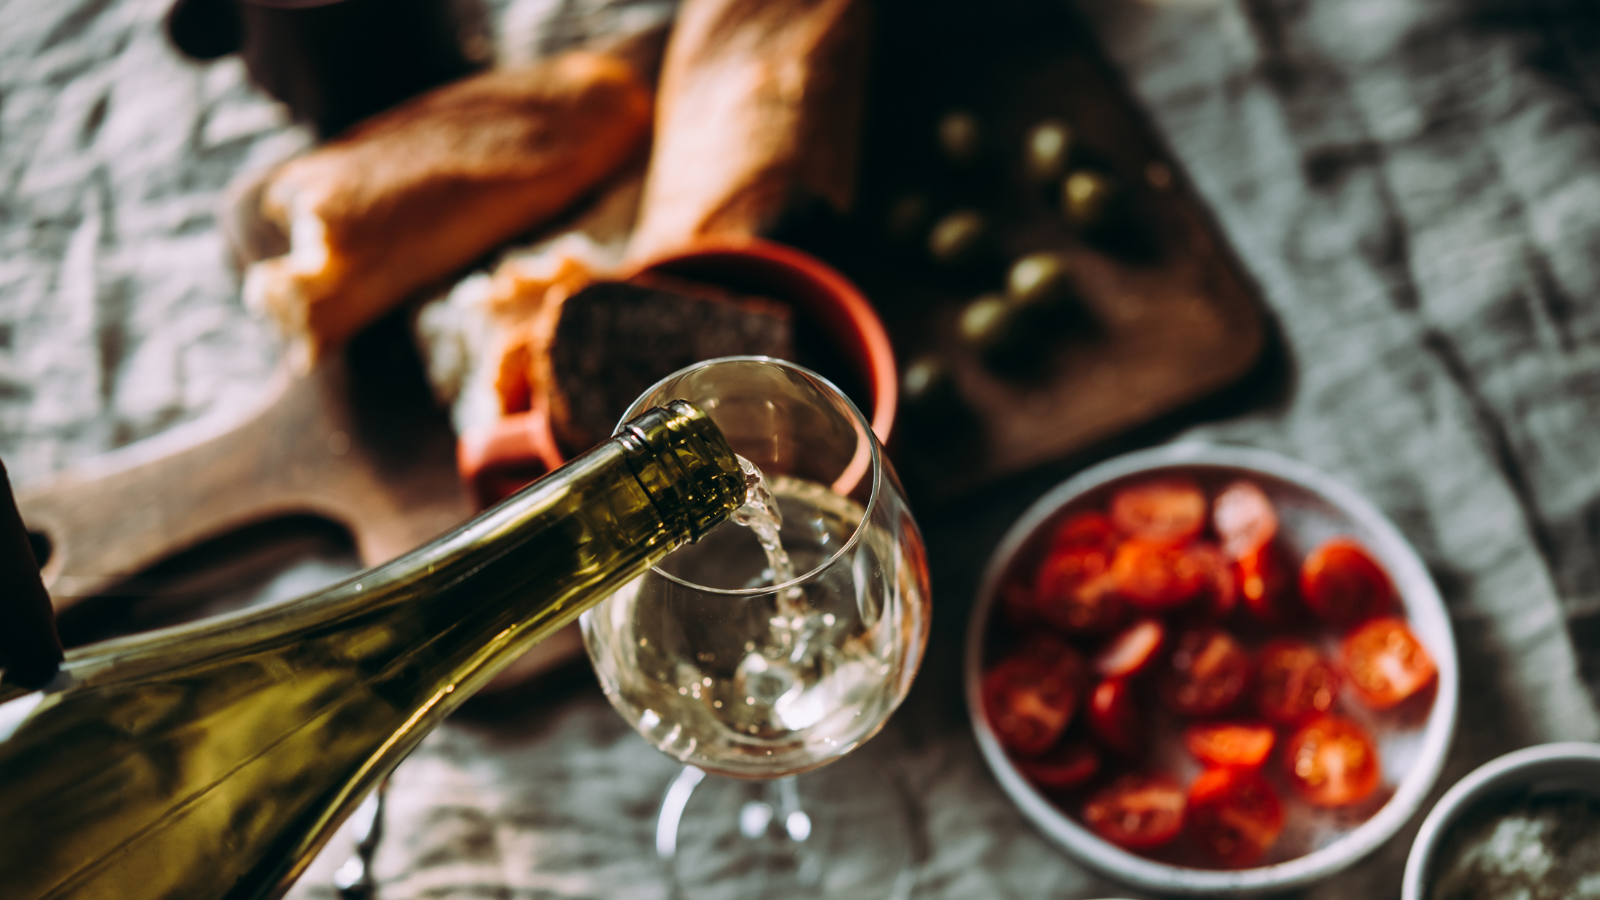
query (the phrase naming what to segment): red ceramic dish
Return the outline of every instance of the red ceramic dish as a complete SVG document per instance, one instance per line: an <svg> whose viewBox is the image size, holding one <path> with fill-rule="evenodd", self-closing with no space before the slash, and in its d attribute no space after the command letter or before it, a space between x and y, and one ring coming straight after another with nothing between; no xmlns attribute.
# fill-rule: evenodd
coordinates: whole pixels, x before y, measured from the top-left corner
<svg viewBox="0 0 1600 900"><path fill-rule="evenodd" d="M823 261L796 249L758 238L710 238L616 276L624 279L647 272L671 275L783 300L829 344L825 349L866 389L871 406L864 410L878 439L887 444L898 403L898 373L887 334L873 307L851 282ZM462 435L458 442L458 469L482 505L491 505L565 462L555 442L545 406L537 401L529 412L503 416L488 428Z"/></svg>

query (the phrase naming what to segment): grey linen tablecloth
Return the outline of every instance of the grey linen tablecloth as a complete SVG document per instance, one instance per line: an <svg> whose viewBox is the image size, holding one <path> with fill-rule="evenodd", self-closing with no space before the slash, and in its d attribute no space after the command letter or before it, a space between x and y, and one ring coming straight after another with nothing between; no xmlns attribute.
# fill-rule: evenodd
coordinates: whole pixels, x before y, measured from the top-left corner
<svg viewBox="0 0 1600 900"><path fill-rule="evenodd" d="M1548 740L1600 738L1592 663L1600 642L1600 44L1600 16L1583 0L1085 0L1084 10L1261 288L1284 339L1284 382L1230 418L1140 434L1131 444L1178 437L1264 446L1322 467L1363 491L1393 518L1426 559L1450 607L1463 662L1461 725L1440 788L1500 752ZM73 462L249 400L276 363L277 339L242 309L213 216L218 193L233 175L297 152L310 138L248 84L236 59L198 68L175 59L158 30L166 0L0 0L0 454L19 482L43 478ZM649 853L656 802L676 766L637 739L580 673L511 711L483 711L451 721L397 771L377 872L384 900L442 897L668 897L668 889ZM1124 893L1063 858L1027 825L988 776L970 736L960 692L959 641L981 565L1011 519L1064 472L1047 470L924 516L937 593L935 634L919 685L891 727L864 752L899 771L914 796L925 841L917 897L1081 897ZM620 4L602 12L564 0L509 0L494 9L503 58L533 57L613 26L666 15L665 4ZM1305 897L1396 897L1414 820L1390 846ZM329 898L331 873L350 851L341 835L292 892L296 898Z"/></svg>

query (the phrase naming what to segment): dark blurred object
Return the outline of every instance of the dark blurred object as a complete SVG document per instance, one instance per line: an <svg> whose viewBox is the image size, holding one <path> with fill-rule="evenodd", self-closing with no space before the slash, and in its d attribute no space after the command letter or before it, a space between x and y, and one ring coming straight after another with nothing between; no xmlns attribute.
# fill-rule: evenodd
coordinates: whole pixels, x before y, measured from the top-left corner
<svg viewBox="0 0 1600 900"><path fill-rule="evenodd" d="M4 669L5 680L26 687L37 687L50 679L62 658L62 647L56 632L50 600L42 581L39 566L13 497L3 464L0 464L0 484L6 496L0 506L0 668Z"/></svg>
<svg viewBox="0 0 1600 900"><path fill-rule="evenodd" d="M166 19L167 34L179 51L201 62L240 52L254 83L289 106L296 117L311 124L323 138L334 135L349 125L427 89L463 76L490 63L491 50L486 34L477 33L484 18L474 0L176 0Z"/></svg>

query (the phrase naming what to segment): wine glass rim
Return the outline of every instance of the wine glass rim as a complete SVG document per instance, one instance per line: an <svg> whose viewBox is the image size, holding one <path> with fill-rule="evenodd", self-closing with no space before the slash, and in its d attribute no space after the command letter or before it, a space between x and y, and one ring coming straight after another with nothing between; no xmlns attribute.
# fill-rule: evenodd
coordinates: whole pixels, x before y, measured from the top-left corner
<svg viewBox="0 0 1600 900"><path fill-rule="evenodd" d="M860 477L870 473L872 481L861 519L852 530L850 537L825 559L803 573L783 583L752 588L715 588L689 581L665 571L658 565L652 565L651 571L669 580L706 594L748 597L771 593L812 580L853 549L860 540L868 517L879 501L883 472L882 449L869 421L849 397L832 381L810 369L781 358L758 355L741 355L713 358L686 366L664 377L640 394L630 406L619 423L618 428L638 414L638 403L667 384L702 369L733 363L762 363L788 370L814 382L843 403L860 436L864 436L868 453L866 469L851 484L858 483ZM854 458L841 479L846 477L855 463ZM694 403L691 398L672 398Z"/></svg>

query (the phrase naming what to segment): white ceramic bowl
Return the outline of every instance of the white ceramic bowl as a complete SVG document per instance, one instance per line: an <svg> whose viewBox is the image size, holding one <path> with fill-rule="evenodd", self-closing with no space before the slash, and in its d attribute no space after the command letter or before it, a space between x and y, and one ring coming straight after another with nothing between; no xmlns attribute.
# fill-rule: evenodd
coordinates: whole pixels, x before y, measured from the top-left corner
<svg viewBox="0 0 1600 900"><path fill-rule="evenodd" d="M1459 675L1456 650L1446 609L1421 559L1388 519L1355 491L1307 465L1267 451L1231 446L1177 444L1121 456L1087 470L1042 496L1010 529L988 564L969 627L965 658L967 700L979 746L1002 788L1047 837L1076 859L1108 876L1146 890L1168 894L1234 894L1296 888L1323 879L1351 865L1393 836L1418 809L1440 773L1456 723ZM1117 848L1078 823L1032 787L1012 763L982 714L981 681L991 648L987 630L995 614L999 589L1015 561L1037 548L1050 527L1072 512L1103 507L1113 489L1160 473L1192 475L1212 489L1238 476L1254 480L1274 502L1281 522L1280 539L1300 557L1324 539L1345 534L1359 539L1389 571L1400 597L1410 626L1438 665L1437 696L1420 721L1398 724L1380 720L1374 734L1382 762L1388 799L1362 822L1341 821L1338 813L1320 812L1298 824L1293 815L1274 853L1295 855L1251 868L1219 870L1164 863ZM1358 719L1372 718L1346 701L1344 711Z"/></svg>
<svg viewBox="0 0 1600 900"><path fill-rule="evenodd" d="M1600 744L1571 742L1540 745L1509 753L1479 767L1451 788L1437 803L1424 822L1412 846L1403 878L1402 900L1424 900L1433 875L1434 857L1450 828L1464 814L1480 804L1526 791L1537 794L1575 791L1600 797Z"/></svg>

